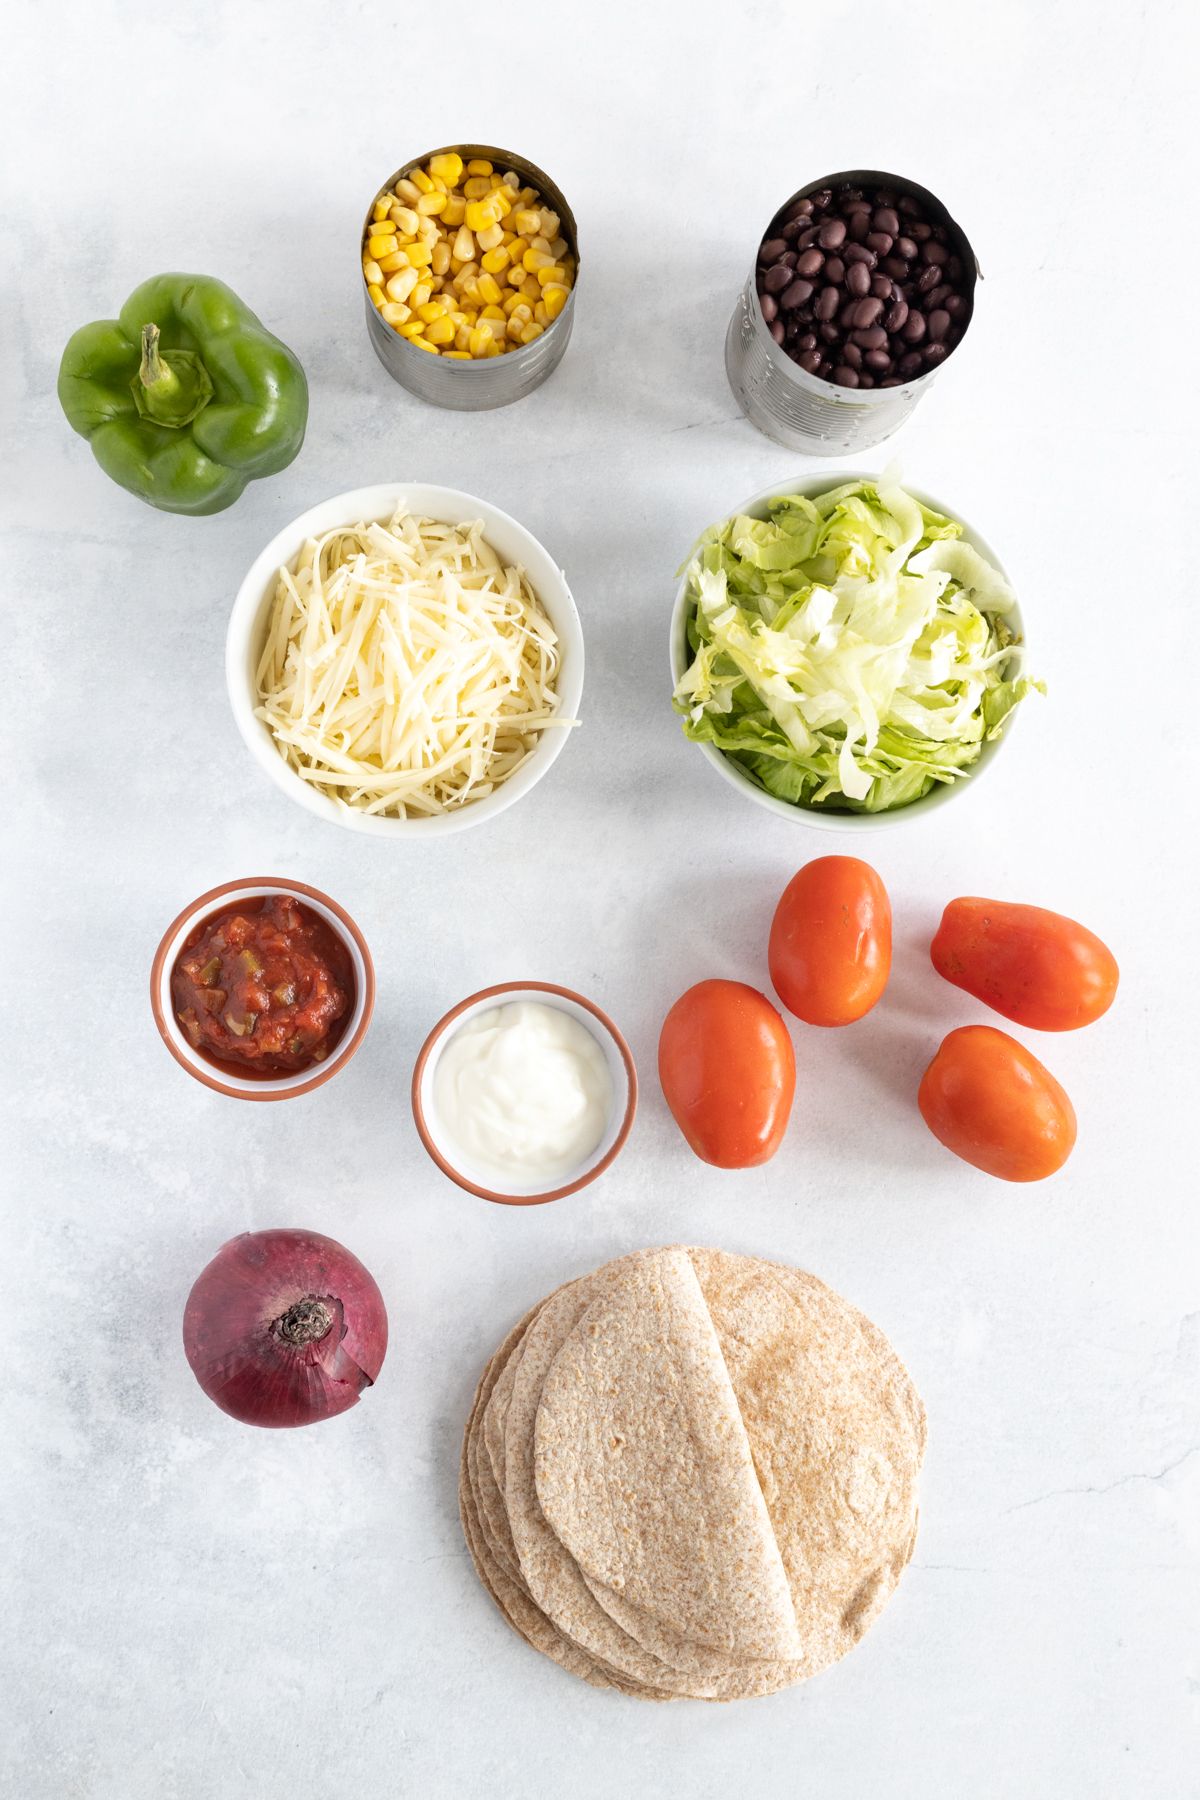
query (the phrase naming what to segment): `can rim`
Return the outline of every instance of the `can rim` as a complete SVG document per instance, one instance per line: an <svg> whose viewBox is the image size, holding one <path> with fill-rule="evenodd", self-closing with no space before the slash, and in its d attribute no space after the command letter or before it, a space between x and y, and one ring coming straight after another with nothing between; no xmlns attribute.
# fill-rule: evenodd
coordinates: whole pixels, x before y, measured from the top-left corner
<svg viewBox="0 0 1200 1800"><path fill-rule="evenodd" d="M515 347L505 355L516 357L520 351L545 344L572 312L581 265L578 231L574 213L561 190L547 174L528 159L497 146L456 143L429 150L409 159L383 183L378 185L364 216L359 235L359 262L362 294L371 312L397 344L415 356L415 348L383 321L370 296L365 273L362 269L362 254L376 202L382 193L435 156L452 153L460 155L465 162L476 158L492 161L525 175L558 214L575 261L575 278L569 291L567 303L559 315L532 345ZM489 369L496 358L473 358L467 362L454 361L448 364L455 372L453 379L476 379L481 371Z"/></svg>

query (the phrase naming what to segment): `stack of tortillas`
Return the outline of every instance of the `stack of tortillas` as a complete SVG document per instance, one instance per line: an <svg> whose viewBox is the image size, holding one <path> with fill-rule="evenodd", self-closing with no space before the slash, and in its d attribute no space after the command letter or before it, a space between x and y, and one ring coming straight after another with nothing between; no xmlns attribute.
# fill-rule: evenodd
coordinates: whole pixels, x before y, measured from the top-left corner
<svg viewBox="0 0 1200 1800"><path fill-rule="evenodd" d="M466 1536L478 1574L513 1628L534 1647L594 1685L658 1700L687 1697L721 1700L766 1693L805 1679L852 1649L886 1602L912 1552L916 1530L916 1482L925 1443L924 1409L902 1365L878 1329L830 1289L799 1269L718 1251L675 1247L634 1253L557 1290L512 1330L484 1370L464 1438L459 1498Z"/></svg>

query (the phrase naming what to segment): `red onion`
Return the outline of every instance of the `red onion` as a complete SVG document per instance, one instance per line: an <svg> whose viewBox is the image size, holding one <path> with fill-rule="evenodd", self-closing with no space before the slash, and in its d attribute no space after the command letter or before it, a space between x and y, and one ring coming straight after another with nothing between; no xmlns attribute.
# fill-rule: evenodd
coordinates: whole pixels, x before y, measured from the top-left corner
<svg viewBox="0 0 1200 1800"><path fill-rule="evenodd" d="M190 1365L205 1393L223 1410L243 1422L266 1427L293 1427L332 1417L350 1408L378 1376L387 1347L387 1317L381 1293L368 1271L346 1248L330 1238L299 1230L277 1229L239 1235L226 1243L199 1276L188 1297L183 1324L184 1349Z"/></svg>

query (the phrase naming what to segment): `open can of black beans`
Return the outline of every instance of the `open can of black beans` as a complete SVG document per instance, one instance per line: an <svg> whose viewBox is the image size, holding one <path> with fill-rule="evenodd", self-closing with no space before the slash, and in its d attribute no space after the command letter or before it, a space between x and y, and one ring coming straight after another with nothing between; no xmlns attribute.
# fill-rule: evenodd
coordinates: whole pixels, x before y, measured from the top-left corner
<svg viewBox="0 0 1200 1800"><path fill-rule="evenodd" d="M579 261L578 237L575 217L562 192L546 173L523 157L496 146L459 143L426 153L403 164L376 193L383 194L434 158L456 153L464 163L483 158L498 172L514 171L523 183L537 190L541 203L558 215L561 235L574 262L574 276L562 311L531 343L515 345L500 355L478 360L459 361L417 349L387 323L373 299L364 273L362 285L367 331L375 353L393 379L421 399L444 408L468 411L486 410L507 405L529 394L550 376L565 353L572 331ZM368 240L374 214L374 200L360 229L360 246Z"/></svg>
<svg viewBox="0 0 1200 1800"><path fill-rule="evenodd" d="M887 439L906 420L969 328L979 270L969 239L939 199L918 183L881 170L848 170L808 183L779 208L756 253L756 262L736 304L726 338L726 368L732 390L747 418L767 436L795 451L826 456L849 455Z"/></svg>

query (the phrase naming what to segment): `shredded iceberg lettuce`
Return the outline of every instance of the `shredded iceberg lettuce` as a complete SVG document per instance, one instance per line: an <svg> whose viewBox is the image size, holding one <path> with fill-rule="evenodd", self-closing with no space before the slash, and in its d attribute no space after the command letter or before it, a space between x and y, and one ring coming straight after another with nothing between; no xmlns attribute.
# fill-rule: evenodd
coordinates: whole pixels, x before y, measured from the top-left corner
<svg viewBox="0 0 1200 1800"><path fill-rule="evenodd" d="M687 737L715 745L766 791L794 804L834 811L882 811L902 806L967 773L986 740L998 736L1011 709L1033 688L1045 689L1020 673L1021 645L1008 620L1015 598L1004 578L962 536L962 525L927 508L885 476L877 482L851 482L813 500L793 495L772 500L765 520L739 515L703 534L688 568L692 662L674 690Z"/></svg>

